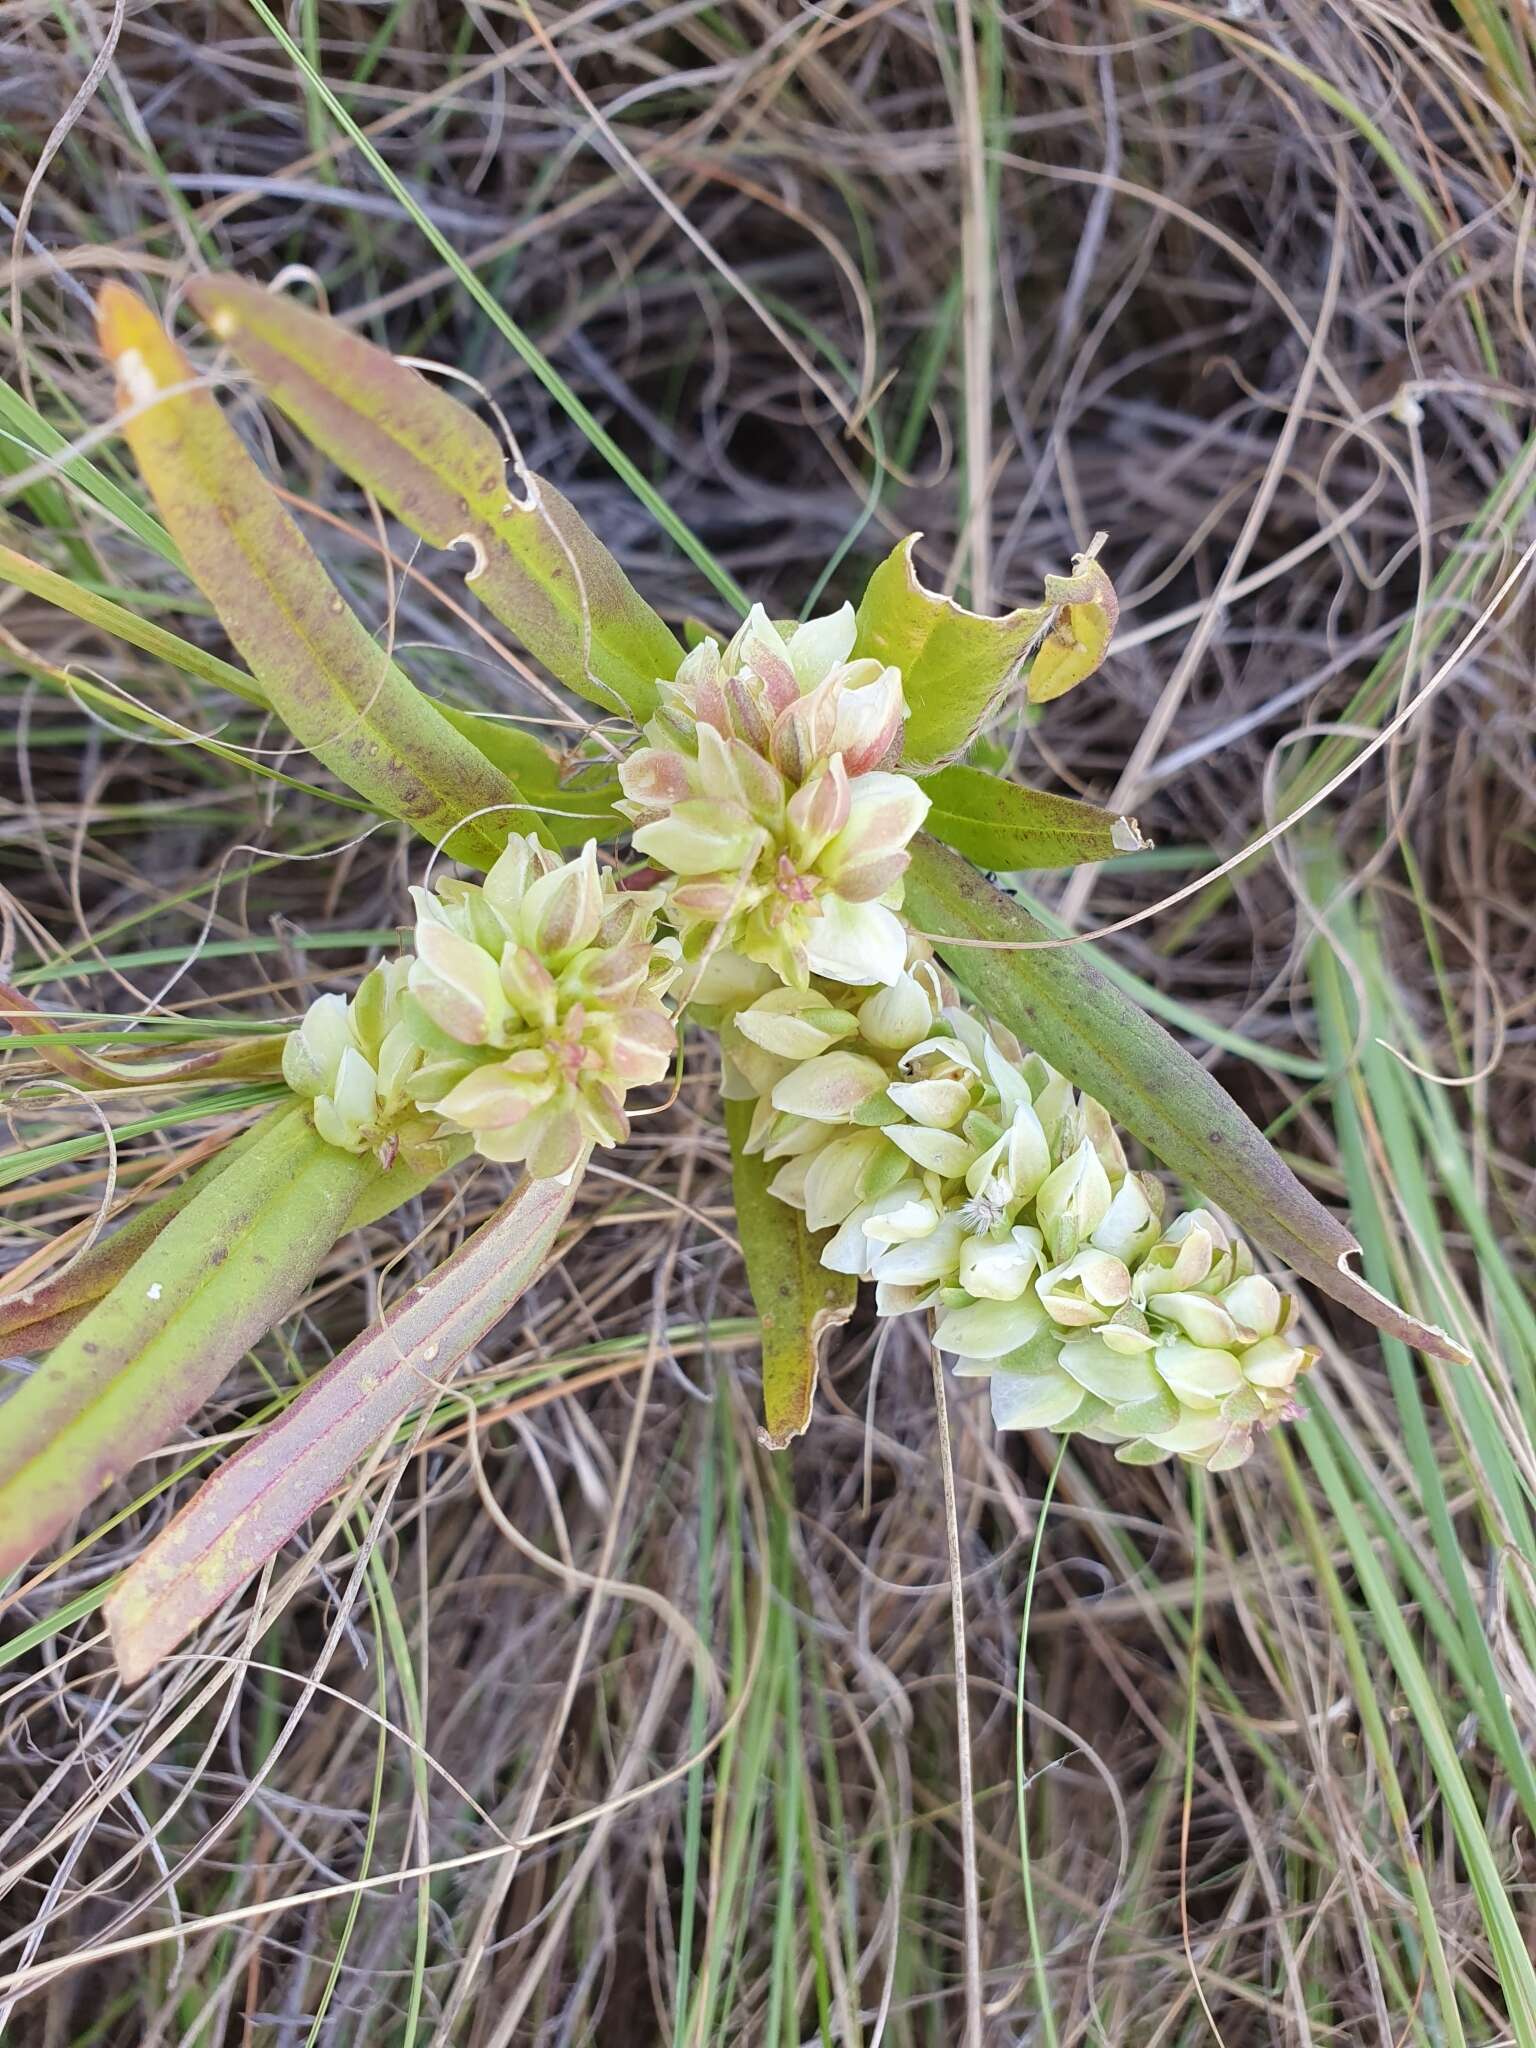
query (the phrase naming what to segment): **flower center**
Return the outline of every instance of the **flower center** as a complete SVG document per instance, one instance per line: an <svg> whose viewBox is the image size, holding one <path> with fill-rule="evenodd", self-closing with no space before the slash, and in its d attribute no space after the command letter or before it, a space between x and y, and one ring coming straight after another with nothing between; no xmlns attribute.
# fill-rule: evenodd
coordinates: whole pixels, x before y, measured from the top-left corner
<svg viewBox="0 0 1536 2048"><path fill-rule="evenodd" d="M774 887L786 904L805 905L813 903L821 882L821 877L803 874L796 869L787 853L779 853Z"/></svg>

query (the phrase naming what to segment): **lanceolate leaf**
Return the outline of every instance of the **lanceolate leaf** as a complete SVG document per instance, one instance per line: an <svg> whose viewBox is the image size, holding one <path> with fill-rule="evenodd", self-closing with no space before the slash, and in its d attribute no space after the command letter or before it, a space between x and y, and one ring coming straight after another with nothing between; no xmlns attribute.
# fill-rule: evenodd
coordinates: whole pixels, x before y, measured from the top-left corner
<svg viewBox="0 0 1536 2048"><path fill-rule="evenodd" d="M956 764L918 778L932 804L925 823L929 833L982 867L1006 872L1068 867L1142 849L1147 845L1134 818L1112 814L1089 804L1023 787L987 770Z"/></svg>
<svg viewBox="0 0 1536 2048"><path fill-rule="evenodd" d="M622 793L617 775L601 762L586 762L573 769L542 742L512 724L444 704L442 712L516 788L523 808L513 814L513 830L534 832L555 849L583 845L588 838L611 839L633 828L614 808Z"/></svg>
<svg viewBox="0 0 1536 2048"><path fill-rule="evenodd" d="M265 1136L268 1119L239 1133L156 1201L138 1209L126 1220L111 1226L86 1250L0 1299L0 1342L17 1355L37 1355L52 1350L117 1283L191 1199ZM423 1191L438 1175L436 1171L413 1172L400 1160L389 1172L367 1180L343 1227L346 1231L368 1226ZM467 1154L467 1138L458 1149Z"/></svg>
<svg viewBox="0 0 1536 2048"><path fill-rule="evenodd" d="M360 1335L305 1388L293 1405L207 1482L130 1570L105 1606L118 1666L129 1683L146 1673L283 1545L298 1527L343 1485L348 1474L413 1404L421 1404L514 1304L542 1267L574 1200L580 1171L567 1182L527 1181L427 1282L410 1290L400 1305Z"/></svg>
<svg viewBox="0 0 1536 2048"><path fill-rule="evenodd" d="M1119 610L1108 577L1090 556L1077 557L1071 577L1045 579L1045 603L988 619L922 584L913 557L920 533L906 537L874 572L858 607L855 652L900 667L910 712L905 741L905 765L915 770L952 761L964 752L1031 653L1027 695L1036 703L1059 696L1093 672L1103 658Z"/></svg>
<svg viewBox="0 0 1536 2048"><path fill-rule="evenodd" d="M504 814L515 831L532 829L556 848L581 843L588 837L612 837L629 827L612 808L619 791L616 777L584 767L575 780L566 780L567 768L555 752L517 726L454 706L437 704L441 716L514 786L514 809ZM180 670L263 708L268 702L257 681L244 670L0 544L0 579L11 583ZM96 688L83 678L71 678L71 686L86 697ZM222 750L224 758L236 764L243 758L232 748ZM117 701L102 693L107 706Z"/></svg>
<svg viewBox="0 0 1536 2048"><path fill-rule="evenodd" d="M1347 1269L1359 1246L1344 1225L1312 1197L1255 1126L1197 1061L1094 967L1082 945L1016 952L945 944L948 937L1023 945L1051 939L1046 928L979 876L959 857L920 835L906 879L905 912L915 926L933 938L942 957L981 1005L1099 1102L1168 1167L1228 1213L1236 1224L1298 1274L1375 1326L1434 1356L1465 1363L1465 1353L1442 1332L1411 1317Z"/></svg>
<svg viewBox="0 0 1536 2048"><path fill-rule="evenodd" d="M196 1191L116 1284L6 1403L0 1445L0 1572L12 1570L60 1532L98 1493L139 1459L158 1450L207 1398L252 1343L295 1305L371 1181L382 1176L377 1163L324 1145L304 1114L286 1108L269 1119L234 1171L218 1173Z"/></svg>
<svg viewBox="0 0 1536 2048"><path fill-rule="evenodd" d="M120 284L108 283L99 300L102 346L117 368L124 433L160 511L198 584L258 680L266 699L305 746L382 813L403 819L460 860L488 867L512 828L512 815L495 807L516 802L516 792L410 682L347 605L206 391L192 388L193 370L143 301Z"/></svg>
<svg viewBox="0 0 1536 2048"><path fill-rule="evenodd" d="M32 1048L59 1073L88 1087L126 1088L146 1085L254 1077L275 1078L281 1073L282 1033L243 1037L194 1052L175 1053L168 1057L138 1056L126 1060L105 1058L99 1051L74 1045L60 1031L68 1029L70 1018L47 1014L27 996L0 979L0 1024L29 1040ZM132 1037L125 1033L125 1043L132 1051Z"/></svg>
<svg viewBox="0 0 1536 2048"><path fill-rule="evenodd" d="M770 1194L767 1187L775 1169L743 1149L751 1120L751 1103L727 1100L723 1105L732 1158L732 1182L738 1228L752 1293L761 1321L764 1422L762 1442L779 1450L805 1431L811 1419L823 1335L849 1321L857 1298L857 1280L822 1268L819 1257L829 1234L810 1234L801 1215Z"/></svg>
<svg viewBox="0 0 1536 2048"><path fill-rule="evenodd" d="M656 708L658 679L674 676L684 650L565 498L541 477L524 475L524 495L508 487L506 447L470 409L427 378L326 316L242 280L214 275L194 281L187 294L209 326L313 442L433 547L467 546L476 558L467 580L477 596L561 682L607 709L642 720Z"/></svg>

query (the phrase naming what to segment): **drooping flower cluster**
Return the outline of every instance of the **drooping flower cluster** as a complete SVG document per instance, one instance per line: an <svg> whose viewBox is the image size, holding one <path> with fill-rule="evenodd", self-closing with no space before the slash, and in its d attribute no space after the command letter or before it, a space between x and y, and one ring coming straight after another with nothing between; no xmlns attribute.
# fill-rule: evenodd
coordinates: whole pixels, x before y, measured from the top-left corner
<svg viewBox="0 0 1536 2048"><path fill-rule="evenodd" d="M906 710L899 670L869 659L851 660L856 622L848 605L781 633L758 605L725 650L707 638L687 656L674 680L662 683L662 707L620 772L637 850L672 873L667 904L690 962L733 951L771 969L785 985L806 990L813 973L851 985L890 984L902 970L907 936L898 915L908 846L930 804L914 780L890 769L900 753Z"/></svg>
<svg viewBox="0 0 1536 2048"><path fill-rule="evenodd" d="M771 1188L831 1236L822 1263L874 1281L880 1314L935 1310L935 1340L962 1374L988 1375L998 1427L1047 1427L1114 1444L1121 1461L1147 1464L1177 1453L1219 1471L1244 1462L1260 1428L1295 1412L1291 1389L1314 1357L1289 1335L1296 1303L1254 1268L1247 1246L1206 1209L1187 1210L1164 1227L1164 1188L1154 1177L1131 1171L1108 1113L1003 1032L985 1027L963 1007L931 964L917 959L892 987L871 996L847 989L771 990L737 1012L724 1033L737 1084L758 1096L750 1147L781 1164Z"/></svg>
<svg viewBox="0 0 1536 2048"><path fill-rule="evenodd" d="M412 889L417 915L414 956L373 970L350 1005L337 995L318 998L284 1049L284 1071L291 1087L311 1101L316 1129L330 1142L352 1150L449 1145L456 1133L485 1158L524 1164L535 1179L569 1174L589 1146L618 1144L629 1135L624 1101L630 1089L664 1079L676 1047L675 1025L661 998L676 967L676 944L655 937L658 891L624 892L598 866L594 842L569 862L516 835L479 884L446 878L434 890Z"/></svg>

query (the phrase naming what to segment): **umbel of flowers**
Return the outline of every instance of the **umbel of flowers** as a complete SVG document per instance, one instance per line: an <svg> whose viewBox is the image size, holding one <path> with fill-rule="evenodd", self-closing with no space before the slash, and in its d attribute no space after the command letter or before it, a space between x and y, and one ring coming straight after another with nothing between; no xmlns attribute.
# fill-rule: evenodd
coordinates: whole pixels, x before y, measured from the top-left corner
<svg viewBox="0 0 1536 2048"><path fill-rule="evenodd" d="M317 1130L334 1145L383 1152L466 1137L486 1159L524 1163L534 1179L568 1175L591 1146L620 1144L629 1134L624 1100L631 1089L664 1079L676 1047L676 1030L662 996L676 968L676 946L656 936L657 891L623 891L597 861L593 842L566 863L531 839L514 836L480 884L445 878L434 891L415 889L414 957L373 970L350 1005L337 995L319 998L285 1048L284 1071L291 1087L311 1100Z"/></svg>
<svg viewBox="0 0 1536 2048"><path fill-rule="evenodd" d="M1166 1222L1162 1183L1132 1170L1107 1113L1005 1033L982 1025L916 945L912 962L895 984L874 994L844 988L770 989L736 1012L724 1031L733 1085L758 1097L749 1146L780 1167L770 1187L816 1230L831 1230L823 1264L874 1281L879 1314L933 1311L935 1340L961 1374L988 1375L997 1426L1077 1431L1114 1446L1122 1462L1151 1463L1177 1453L1219 1471L1244 1462L1259 1430L1296 1412L1292 1388L1315 1356L1290 1336L1296 1302L1254 1268L1249 1248L1206 1209L1191 1209Z"/></svg>
<svg viewBox="0 0 1536 2048"><path fill-rule="evenodd" d="M858 986L891 983L902 969L907 939L899 915L908 845L930 803L912 778L893 772L907 714L900 671L871 659L850 660L856 629L851 606L840 611L781 632L758 605L726 649L706 638L686 657L674 680L661 683L662 707L645 729L645 744L621 766L625 810L635 823L634 847L674 875L667 904L690 962L727 950L762 965L787 986L805 989L813 973Z"/></svg>

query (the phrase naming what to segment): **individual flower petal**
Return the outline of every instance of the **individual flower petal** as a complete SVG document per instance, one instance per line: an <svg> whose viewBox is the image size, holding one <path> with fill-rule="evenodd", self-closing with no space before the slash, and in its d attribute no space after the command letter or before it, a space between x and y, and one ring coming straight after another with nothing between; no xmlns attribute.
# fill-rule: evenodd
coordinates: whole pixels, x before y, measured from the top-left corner
<svg viewBox="0 0 1536 2048"><path fill-rule="evenodd" d="M772 1100L776 1109L820 1123L846 1123L861 1104L883 1091L888 1080L883 1069L869 1056L846 1050L833 1050L805 1062L790 1073L774 1089Z"/></svg>
<svg viewBox="0 0 1536 2048"><path fill-rule="evenodd" d="M409 989L430 1018L453 1039L464 1045L479 1045L495 1041L508 1014L497 961L476 944L435 923L418 923L415 938L417 956L410 968Z"/></svg>
<svg viewBox="0 0 1536 2048"><path fill-rule="evenodd" d="M827 896L819 903L820 915L810 921L806 941L806 954L810 970L829 979L855 985L894 983L902 974L907 948L905 927L894 913L878 903L848 904L835 896Z"/></svg>
<svg viewBox="0 0 1536 2048"><path fill-rule="evenodd" d="M750 869L765 841L764 829L744 811L705 799L691 799L674 807L666 816L642 827L633 836L635 848L681 876L699 876Z"/></svg>
<svg viewBox="0 0 1536 2048"><path fill-rule="evenodd" d="M831 672L846 662L853 648L857 629L852 605L845 602L837 611L802 622L789 636L786 651L800 691L806 695L827 679Z"/></svg>
<svg viewBox="0 0 1536 2048"><path fill-rule="evenodd" d="M994 1425L999 1429L1051 1429L1065 1422L1081 1405L1081 1391L1063 1371L1049 1369L1037 1372L995 1372L991 1378L990 1394Z"/></svg>
<svg viewBox="0 0 1536 2048"><path fill-rule="evenodd" d="M974 1297L1011 1302L1023 1295L1039 1266L1040 1254L1037 1233L1019 1226L1000 1238L968 1237L962 1246L959 1263L959 1284Z"/></svg>
<svg viewBox="0 0 1536 2048"><path fill-rule="evenodd" d="M1086 1139L1046 1177L1035 1198L1036 1215L1054 1259L1068 1259L1106 1218L1112 1195L1107 1175L1091 1143Z"/></svg>
<svg viewBox="0 0 1536 2048"><path fill-rule="evenodd" d="M1026 1343L1042 1325L1045 1317L1038 1304L1024 1297L1016 1301L978 1300L942 1312L935 1326L934 1340L940 1349L972 1358L999 1358Z"/></svg>

